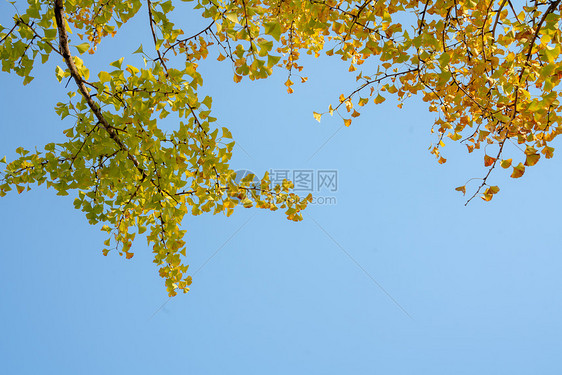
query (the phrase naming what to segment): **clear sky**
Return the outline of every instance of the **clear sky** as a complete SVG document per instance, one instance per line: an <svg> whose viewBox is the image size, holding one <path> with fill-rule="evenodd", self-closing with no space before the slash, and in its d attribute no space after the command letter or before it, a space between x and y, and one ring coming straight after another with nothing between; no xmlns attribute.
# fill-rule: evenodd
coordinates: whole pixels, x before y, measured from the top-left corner
<svg viewBox="0 0 562 375"><path fill-rule="evenodd" d="M127 261L115 253L102 257L104 234L88 224L82 213L73 209L73 197L60 197L44 186L0 199L0 373L9 374L463 374L562 374L562 283L560 154L529 169L523 178L513 181L500 169L492 177L502 190L489 204L475 198L470 204L453 188L485 173L481 154L466 154L464 146L451 142L444 150L448 163L440 166L426 149L436 139L429 133L434 117L416 97L399 110L391 99L378 106L369 105L350 128L342 128L341 120L325 116L319 125L312 117L312 110L322 112L342 93L354 88L354 80L343 64L331 59L307 59L304 74L310 78L306 84L296 84L292 96L285 93L286 72L280 70L269 80L234 84L228 64L204 63L205 92L214 96L213 107L221 126L229 126L237 143L231 166L262 174L268 170L313 170L337 170L337 191L316 192L319 197L330 197L331 203L310 205L300 223L289 222L281 212L239 208L232 217L205 215L186 219L189 268L195 273L191 292L169 300L145 240L139 237L134 245L135 258ZM36 80L24 88L17 78L0 73L0 154L13 157L16 146L35 147L61 138L61 131L72 124L58 120L53 105L65 99L63 86L55 82L53 61L37 70ZM138 48L144 18L126 30L129 34L101 45L106 56L90 62L113 61ZM10 7L0 4L0 23L7 24ZM195 21L186 32L198 30Z"/></svg>

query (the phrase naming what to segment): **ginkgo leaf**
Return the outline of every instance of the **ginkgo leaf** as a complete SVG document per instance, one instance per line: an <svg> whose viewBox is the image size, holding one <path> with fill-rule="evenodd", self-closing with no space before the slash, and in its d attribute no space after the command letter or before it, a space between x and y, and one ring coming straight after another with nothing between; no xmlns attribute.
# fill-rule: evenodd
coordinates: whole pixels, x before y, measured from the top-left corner
<svg viewBox="0 0 562 375"><path fill-rule="evenodd" d="M320 113L314 112L313 111L313 116L319 123L321 120L322 115Z"/></svg>
<svg viewBox="0 0 562 375"><path fill-rule="evenodd" d="M229 20L234 23L238 24L239 22L238 17L236 13L227 13L226 15L225 13L225 18Z"/></svg>
<svg viewBox="0 0 562 375"><path fill-rule="evenodd" d="M123 61L124 59L124 57L123 57L109 64L112 66L118 69L120 69Z"/></svg>
<svg viewBox="0 0 562 375"><path fill-rule="evenodd" d="M545 146L541 152L545 155L545 158L549 159L553 157L554 149L554 148L549 146Z"/></svg>
<svg viewBox="0 0 562 375"><path fill-rule="evenodd" d="M457 133L451 133L448 135L451 140L456 141L460 140L462 138L461 134Z"/></svg>
<svg viewBox="0 0 562 375"><path fill-rule="evenodd" d="M73 33L69 23L67 19L64 19L65 27L66 31L71 34Z"/></svg>
<svg viewBox="0 0 562 375"><path fill-rule="evenodd" d="M500 189L499 188L498 186L490 186L490 187L486 189L481 197L482 199L486 201L490 201L493 197L494 195L498 193Z"/></svg>
<svg viewBox="0 0 562 375"><path fill-rule="evenodd" d="M34 77L28 75L26 76L25 77L23 81L23 85L25 86L31 82L34 78Z"/></svg>
<svg viewBox="0 0 562 375"><path fill-rule="evenodd" d="M58 65L55 70L57 80L60 82L65 75L65 71L61 68Z"/></svg>
<svg viewBox="0 0 562 375"><path fill-rule="evenodd" d="M207 107L207 108L211 109L212 103L212 97L208 96L206 96L204 100L201 103Z"/></svg>
<svg viewBox="0 0 562 375"><path fill-rule="evenodd" d="M368 103L369 99L367 98L362 98L358 101L358 105L360 106L364 106Z"/></svg>
<svg viewBox="0 0 562 375"><path fill-rule="evenodd" d="M484 158L484 165L487 167L493 165L496 160L496 158L491 157L487 155L485 155Z"/></svg>
<svg viewBox="0 0 562 375"><path fill-rule="evenodd" d="M540 155L538 154L529 154L531 155L527 155L526 158L525 165L528 166L533 166L537 163L540 158Z"/></svg>
<svg viewBox="0 0 562 375"><path fill-rule="evenodd" d="M86 52L90 47L91 46L87 43L83 43L75 46L79 53L82 54Z"/></svg>
<svg viewBox="0 0 562 375"><path fill-rule="evenodd" d="M466 186L462 185L464 186L460 186L454 189L457 191L459 191L463 193L464 196L466 193Z"/></svg>
<svg viewBox="0 0 562 375"><path fill-rule="evenodd" d="M379 104L385 101L386 100L383 96L382 97L379 93L376 98L375 96L374 102L375 104Z"/></svg>
<svg viewBox="0 0 562 375"><path fill-rule="evenodd" d="M281 27L279 23L277 22L268 22L264 24L265 33L275 38L275 40L279 41L281 33Z"/></svg>
<svg viewBox="0 0 562 375"><path fill-rule="evenodd" d="M515 178L519 178L524 174L525 170L525 166L521 163L520 163L515 167L513 167L513 171L510 177Z"/></svg>
<svg viewBox="0 0 562 375"><path fill-rule="evenodd" d="M500 164L502 168L506 169L510 167L512 163L512 159L504 159L506 160L502 160Z"/></svg>
<svg viewBox="0 0 562 375"><path fill-rule="evenodd" d="M527 155L536 154L537 152L537 150L533 147L529 145L527 145L525 151L523 152Z"/></svg>
<svg viewBox="0 0 562 375"><path fill-rule="evenodd" d="M112 76L108 73L104 71L101 71L98 75L99 81L102 83L108 82L112 80Z"/></svg>
<svg viewBox="0 0 562 375"><path fill-rule="evenodd" d="M493 194L483 194L481 197L482 199L486 201L490 201L493 197Z"/></svg>
<svg viewBox="0 0 562 375"><path fill-rule="evenodd" d="M143 51L143 47L141 43L140 46L137 48L138 49L134 51L133 54L141 54L145 51Z"/></svg>
<svg viewBox="0 0 562 375"><path fill-rule="evenodd" d="M229 129L225 127L222 127L222 134L224 138L234 139L233 138L233 137Z"/></svg>
<svg viewBox="0 0 562 375"><path fill-rule="evenodd" d="M282 57L278 56L268 55L268 61L267 66L271 68L277 64L281 58Z"/></svg>

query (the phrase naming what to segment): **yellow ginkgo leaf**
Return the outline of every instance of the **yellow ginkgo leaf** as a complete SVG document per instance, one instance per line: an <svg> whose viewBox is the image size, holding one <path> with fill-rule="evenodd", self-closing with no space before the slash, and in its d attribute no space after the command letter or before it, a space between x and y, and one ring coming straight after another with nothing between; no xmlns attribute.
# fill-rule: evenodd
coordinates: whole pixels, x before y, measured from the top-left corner
<svg viewBox="0 0 562 375"><path fill-rule="evenodd" d="M491 194L483 194L481 197L482 199L486 201L490 201L493 197L493 195Z"/></svg>
<svg viewBox="0 0 562 375"><path fill-rule="evenodd" d="M376 98L375 96L374 102L375 104L379 104L385 101L386 100L383 96L382 97L379 93Z"/></svg>
<svg viewBox="0 0 562 375"><path fill-rule="evenodd" d="M466 186L460 186L454 189L457 191L459 191L463 193L464 196L466 193Z"/></svg>
<svg viewBox="0 0 562 375"><path fill-rule="evenodd" d="M487 168L488 167L492 165L493 165L496 160L496 158L491 157L487 155L485 155L484 158L484 164Z"/></svg>
<svg viewBox="0 0 562 375"><path fill-rule="evenodd" d="M549 146L545 146L541 152L545 155L545 158L549 159L553 157L554 148Z"/></svg>
<svg viewBox="0 0 562 375"><path fill-rule="evenodd" d="M502 160L500 164L502 168L506 169L510 167L512 163L512 159L511 158L509 159Z"/></svg>
<svg viewBox="0 0 562 375"><path fill-rule="evenodd" d="M515 178L519 178L524 174L525 170L525 166L521 163L518 163L520 164L513 168L513 171L510 177Z"/></svg>
<svg viewBox="0 0 562 375"><path fill-rule="evenodd" d="M529 154L531 155L527 155L526 158L525 165L528 166L532 166L536 164L540 158L540 155L538 154Z"/></svg>

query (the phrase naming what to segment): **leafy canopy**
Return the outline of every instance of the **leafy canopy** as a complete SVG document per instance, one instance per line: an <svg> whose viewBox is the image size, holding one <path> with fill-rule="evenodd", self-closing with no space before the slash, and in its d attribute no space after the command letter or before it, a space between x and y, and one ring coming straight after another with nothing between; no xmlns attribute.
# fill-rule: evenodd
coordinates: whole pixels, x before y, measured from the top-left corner
<svg viewBox="0 0 562 375"><path fill-rule="evenodd" d="M55 59L55 75L60 83L74 82L67 101L55 105L60 118L72 117L73 126L65 131L66 142L46 144L43 151L16 150L20 157L6 164L0 180L0 197L14 188L20 193L33 184L45 183L61 196L77 190L75 207L84 211L91 224L102 223L109 236L104 254L113 249L130 259L134 235L145 233L170 295L188 291L191 282L185 262L185 230L180 229L184 215L207 212L231 214L236 206L284 209L289 219L298 221L311 196L302 198L291 192L290 180L271 188L267 173L258 184L252 183L252 176L237 183L229 164L234 143L228 129L216 125L211 98L197 96L203 79L197 67L209 54L232 65L234 82L268 78L276 67L287 69L286 91L293 93L294 80L306 81L300 63L300 53L333 56L349 63L349 72L356 72L357 89L340 95L339 100L324 113L312 113L319 122L325 113L340 115L347 127L367 103L381 104L389 94L398 97L400 107L412 94L419 94L437 116L432 131L437 134L437 143L429 149L442 164L447 160L440 153L446 139L465 144L469 153L482 148L487 172L469 200L481 193L484 200L490 200L500 189L487 183L497 165L509 170L514 179L523 176L525 168L553 155L552 140L562 132L559 96L562 75L560 17L561 1L461 0L414 1L296 0L186 0L209 22L206 27L190 37L171 19L175 13L172 1L29 0L25 12L14 11L13 24L0 26L0 58L3 71L21 76L24 85L33 80L33 65ZM122 25L139 16L148 17L146 24L153 38L153 46L135 50L144 62L132 56L115 56L115 61L91 78L86 57L103 48L103 39L116 34ZM173 132L165 132L158 122L173 113L181 119ZM466 185L456 188L466 194Z"/></svg>

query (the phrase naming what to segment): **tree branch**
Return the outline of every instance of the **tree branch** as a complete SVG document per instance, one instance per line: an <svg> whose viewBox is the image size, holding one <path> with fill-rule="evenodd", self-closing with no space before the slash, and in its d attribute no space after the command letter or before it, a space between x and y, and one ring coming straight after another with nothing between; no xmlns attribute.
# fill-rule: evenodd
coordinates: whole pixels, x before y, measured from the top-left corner
<svg viewBox="0 0 562 375"><path fill-rule="evenodd" d="M132 162L144 178L146 177L145 171L141 168L139 163L135 156L131 154L127 147L126 147L118 136L114 129L103 115L99 106L93 100L75 64L69 49L68 36L66 31L63 4L63 0L54 0L54 11L59 37L59 44L60 52L67 66L83 97L103 128L106 130L109 136L118 146L121 150L127 154L127 158Z"/></svg>

